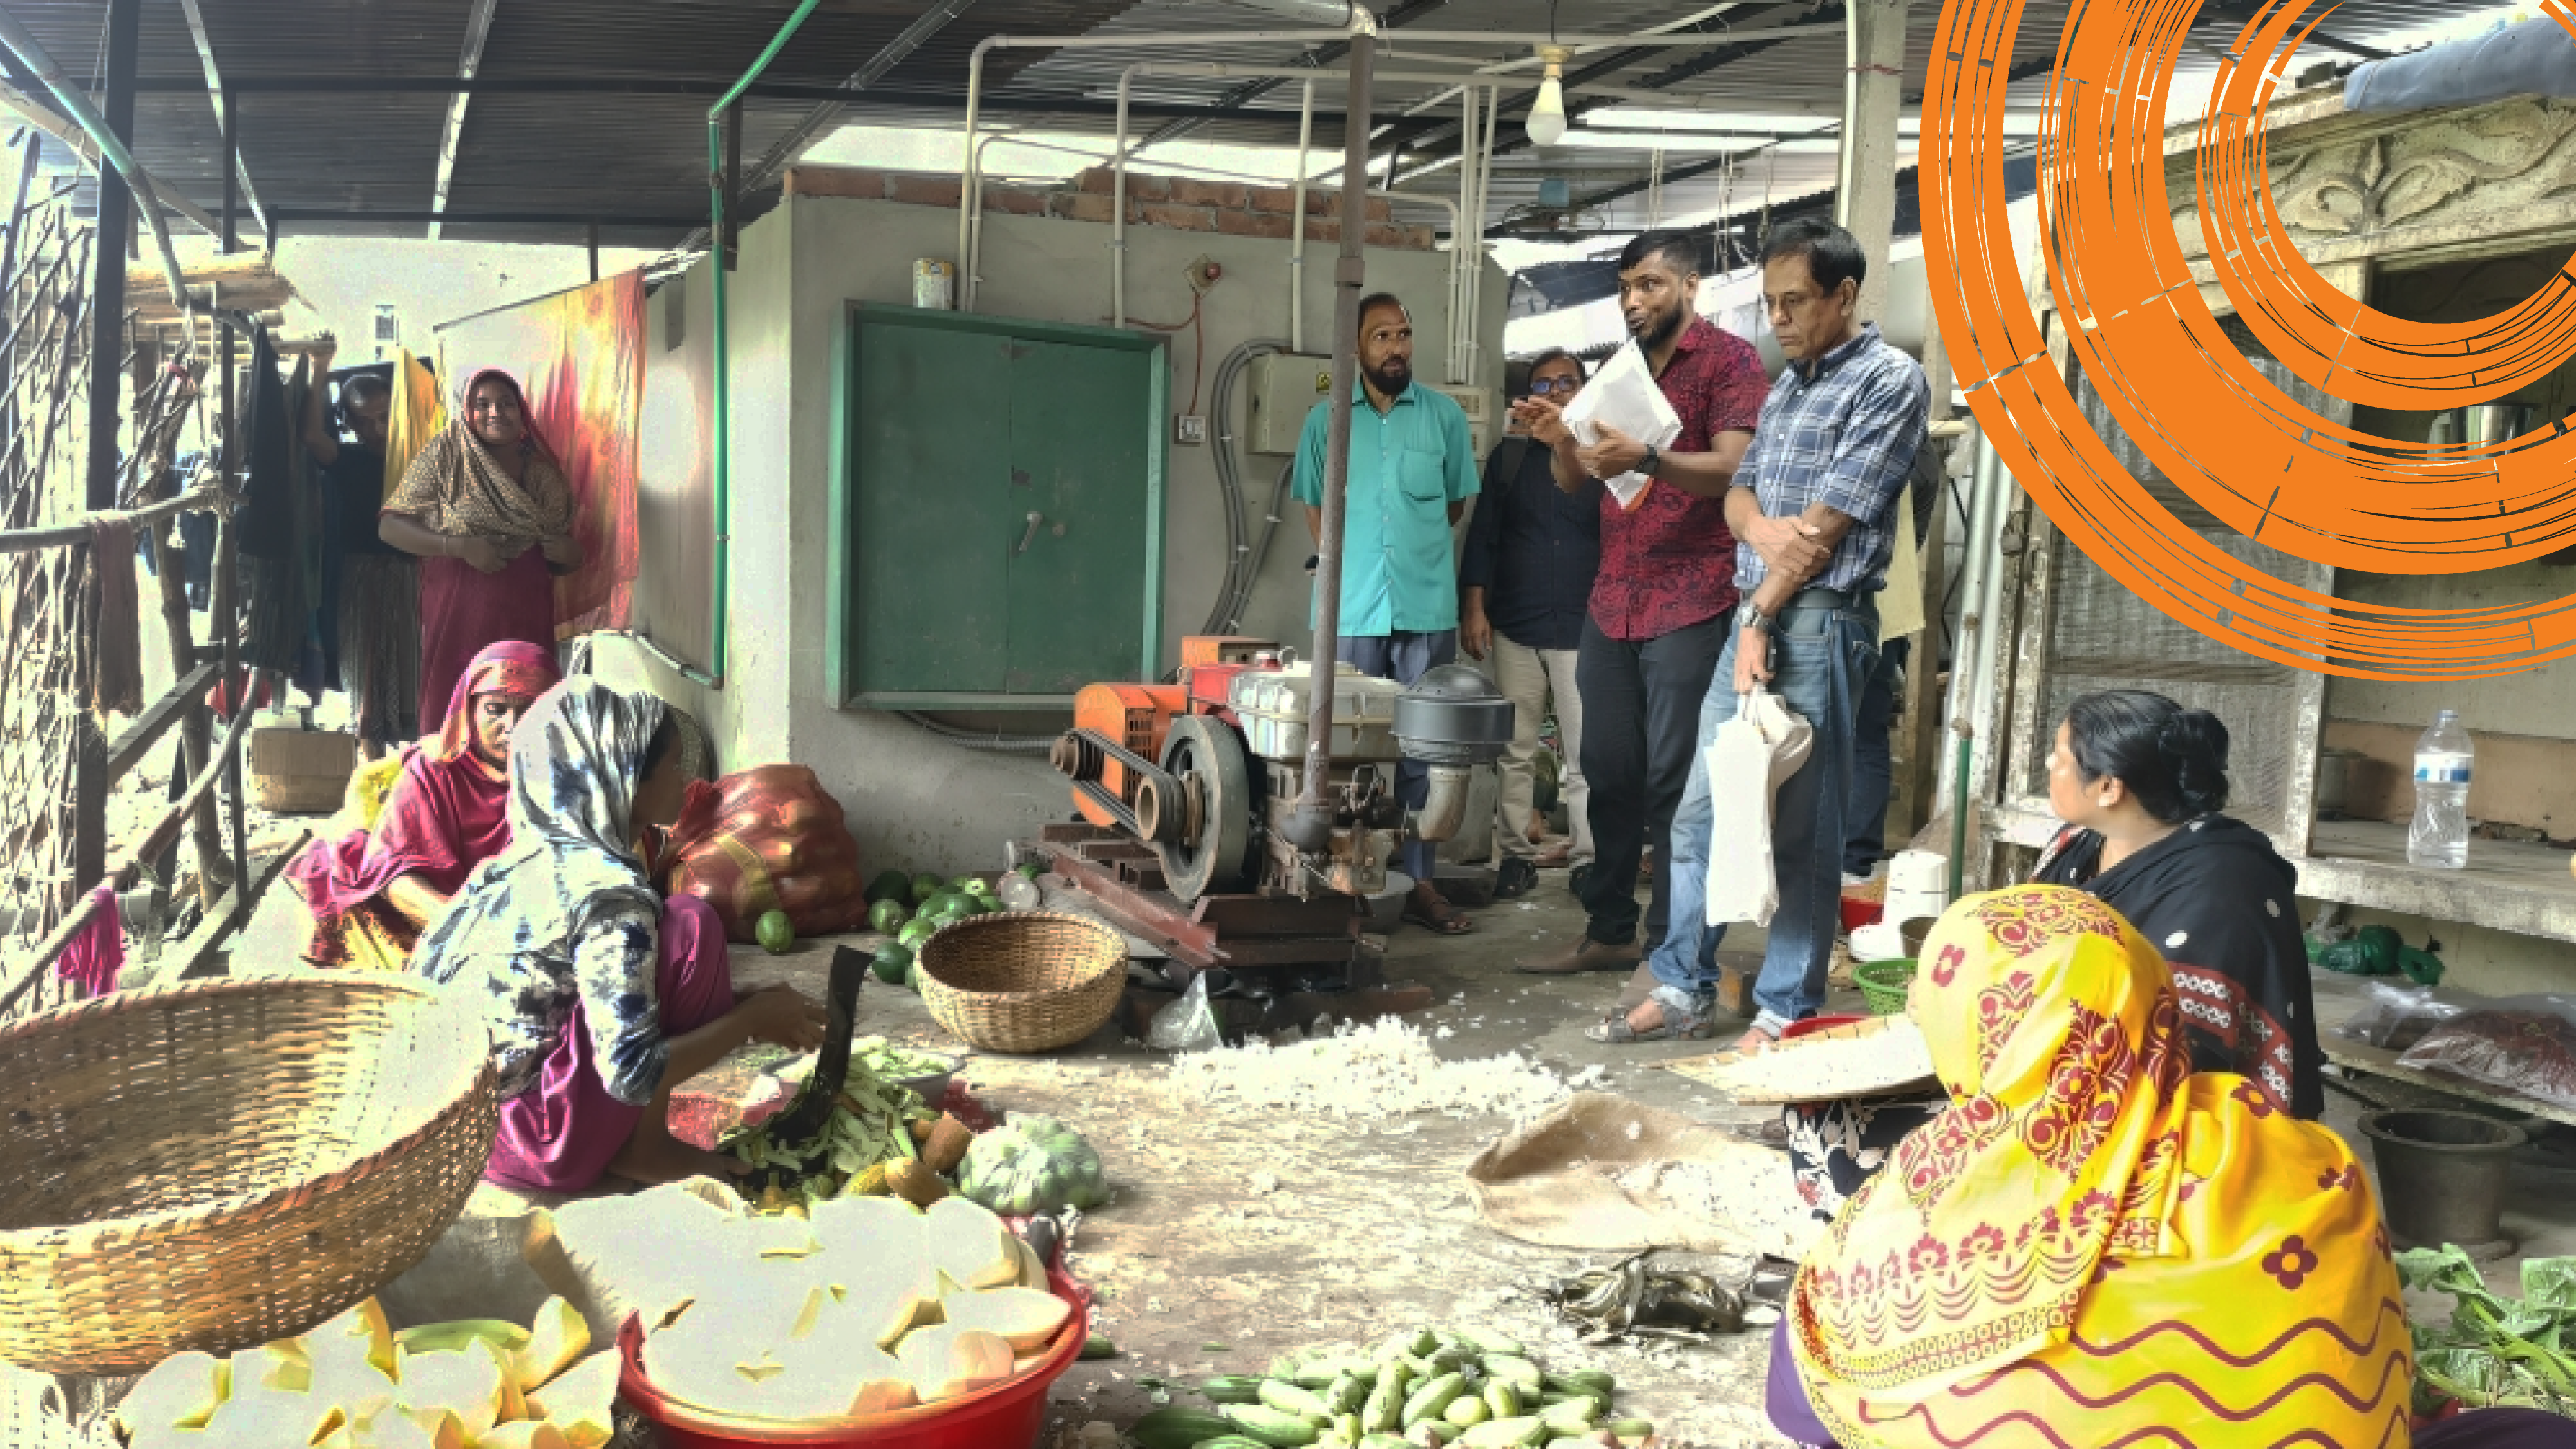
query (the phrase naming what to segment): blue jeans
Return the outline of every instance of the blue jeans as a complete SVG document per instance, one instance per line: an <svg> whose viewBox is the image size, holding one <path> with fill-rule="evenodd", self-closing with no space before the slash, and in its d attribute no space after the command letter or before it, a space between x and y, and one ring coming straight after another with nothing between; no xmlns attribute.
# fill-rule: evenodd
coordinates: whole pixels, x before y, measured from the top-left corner
<svg viewBox="0 0 2576 1449"><path fill-rule="evenodd" d="M1780 786L1773 803L1772 848L1779 897L1755 991L1759 1028L1774 1034L1820 1009L1839 921L1840 871L1852 775L1858 695L1876 664L1878 627L1874 603L1865 597L1847 609L1793 609L1778 620L1771 692L1812 727L1814 741L1806 764ZM1698 754L1671 829L1671 923L1649 962L1667 1001L1703 1013L1713 1001L1719 976L1715 957L1725 929L1706 924L1705 880L1714 824L1704 753L1717 731L1740 708L1734 685L1738 634L1731 633L1701 713Z"/></svg>

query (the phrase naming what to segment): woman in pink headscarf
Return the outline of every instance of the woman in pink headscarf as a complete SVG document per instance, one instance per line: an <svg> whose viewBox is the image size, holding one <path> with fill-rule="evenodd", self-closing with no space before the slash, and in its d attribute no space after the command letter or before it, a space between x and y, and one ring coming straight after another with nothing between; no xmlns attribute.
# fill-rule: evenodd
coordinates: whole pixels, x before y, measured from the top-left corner
<svg viewBox="0 0 2576 1449"><path fill-rule="evenodd" d="M475 867L503 851L511 839L507 813L509 739L530 704L560 679L552 649L513 640L484 649L452 687L442 732L405 748L398 760L398 776L375 819L336 839L318 839L287 869L287 879L315 918L315 932L304 959L317 966L402 969L426 924L463 886Z"/></svg>
<svg viewBox="0 0 2576 1449"><path fill-rule="evenodd" d="M478 652L497 642L520 641L552 651L556 636L554 578L580 568L584 553L573 532L574 504L566 474L529 419L525 396L517 381L503 370L486 368L467 378L457 418L415 457L381 513L378 533L386 543L421 558L422 735L438 734L455 682Z"/></svg>

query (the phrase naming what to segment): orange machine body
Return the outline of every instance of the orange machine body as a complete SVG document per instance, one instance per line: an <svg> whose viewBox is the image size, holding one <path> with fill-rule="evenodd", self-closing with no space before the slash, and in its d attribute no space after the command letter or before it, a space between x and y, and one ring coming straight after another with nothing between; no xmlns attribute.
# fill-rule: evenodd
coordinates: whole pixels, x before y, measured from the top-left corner
<svg viewBox="0 0 2576 1449"><path fill-rule="evenodd" d="M1125 683L1095 683L1081 688L1074 700L1074 728L1094 732L1149 760L1159 760L1172 718L1188 709L1188 691L1184 686ZM1124 767L1112 760L1103 765L1101 785L1132 805L1135 786ZM1100 808L1082 799L1077 791L1075 803L1084 818L1103 828L1116 824Z"/></svg>

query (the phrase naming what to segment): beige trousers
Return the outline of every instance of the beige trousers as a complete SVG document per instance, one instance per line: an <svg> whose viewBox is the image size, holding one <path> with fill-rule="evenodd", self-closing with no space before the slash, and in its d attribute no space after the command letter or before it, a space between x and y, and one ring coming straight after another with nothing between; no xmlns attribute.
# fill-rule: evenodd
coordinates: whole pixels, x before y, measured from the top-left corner
<svg viewBox="0 0 2576 1449"><path fill-rule="evenodd" d="M1535 781L1532 765L1539 749L1539 731L1552 697L1564 754L1560 793L1566 801L1572 833L1571 865L1589 864L1594 854L1587 812L1588 788L1579 767L1583 708L1576 685L1576 650L1532 650L1496 633L1493 639L1495 684L1516 705L1514 738L1502 761L1498 835L1501 852L1508 857L1534 857L1538 852L1527 836L1534 809Z"/></svg>

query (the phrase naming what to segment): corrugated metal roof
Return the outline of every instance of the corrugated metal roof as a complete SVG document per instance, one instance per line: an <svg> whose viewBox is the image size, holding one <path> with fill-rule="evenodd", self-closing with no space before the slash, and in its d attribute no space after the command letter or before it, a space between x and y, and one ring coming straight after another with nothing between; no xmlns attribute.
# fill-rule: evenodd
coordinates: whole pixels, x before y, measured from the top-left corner
<svg viewBox="0 0 2576 1449"><path fill-rule="evenodd" d="M262 202L281 213L416 213L430 207L449 96L434 90L285 93L256 87L320 79L450 77L476 0L200 0L218 62L240 94L242 147ZM459 215L544 213L600 217L609 245L670 246L705 209L704 95L484 93L469 102L449 203ZM1123 66L1148 57L1296 65L1310 47L1225 40L1282 23L1232 0L976 0L878 83L904 104L852 113L883 125L958 124L969 52L986 35L1200 31L1209 40L1187 49L996 50L987 89L1012 123L1106 132L1098 115L1051 116L1030 107L1110 101ZM792 8L790 0L495 0L481 74L727 83L751 62ZM1678 105L1742 114L1809 113L1830 127L1844 79L1843 39L1827 32L1737 48L1584 52L1569 69L1600 83L1670 94ZM155 174L209 210L221 199L220 132L178 0L143 0L141 74L175 87L139 96L135 152ZM1548 178L1564 179L1577 200L1625 188L1628 194L1574 213L1572 227L1614 233L1644 224L1646 153L1526 148L1519 134L1531 92L1507 89L1488 225L1525 214ZM1381 69L1444 69L1528 59L1527 45L1407 45L1404 28L1542 33L1550 24L1548 0L1389 0L1392 27ZM768 72L772 82L837 86L924 12L929 0L826 0ZM1833 183L1834 156L1766 154L1728 166L1706 154L1670 154L1664 214L1705 216L1730 200L1738 210L1809 194ZM1839 22L1841 0L1590 0L1552 8L1566 38L1693 24L1709 29ZM1296 87L1156 76L1136 83L1138 101L1238 109L1193 127L1193 139L1283 145L1295 140ZM5 0L73 75L98 74L106 0ZM2460 0L2343 0L2328 26L2358 40L2461 14ZM744 158L754 162L812 112L812 99L755 98L745 103ZM2035 77L2046 68L2074 0L2030 0L2015 57ZM572 240L579 227L449 226L457 237ZM1918 3L1907 80L1918 93L1931 58L1932 10ZM288 231L421 232L420 222L288 221ZM1381 123L1428 97L1431 87L1387 84L1374 99ZM1339 148L1338 95L1319 94L1315 145ZM2202 33L2222 41L2247 6L2210 0ZM1415 139L1407 155L1437 158L1455 141ZM1436 171L1418 185L1454 197L1455 171ZM1433 122L1455 118L1454 103L1429 110ZM2032 78L2022 90L2035 103L2045 82Z"/></svg>

